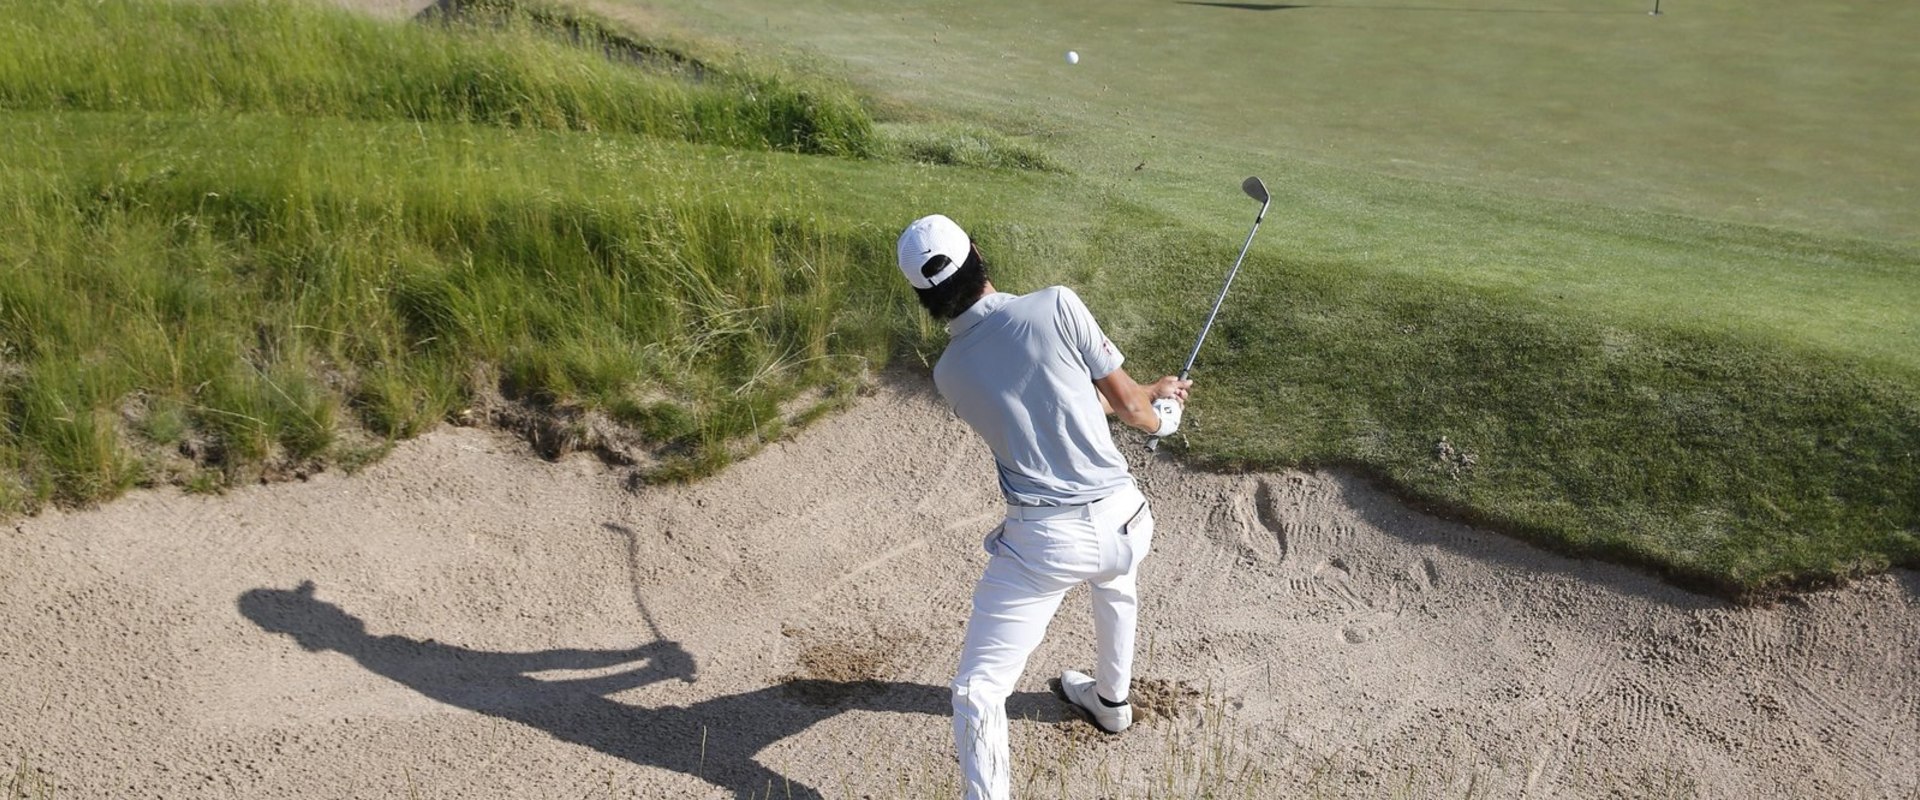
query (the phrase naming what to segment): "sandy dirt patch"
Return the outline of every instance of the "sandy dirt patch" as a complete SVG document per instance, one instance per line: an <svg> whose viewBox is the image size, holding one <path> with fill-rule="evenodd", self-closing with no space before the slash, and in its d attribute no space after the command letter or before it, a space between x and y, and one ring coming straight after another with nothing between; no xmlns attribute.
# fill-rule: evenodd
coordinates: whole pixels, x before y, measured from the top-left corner
<svg viewBox="0 0 1920 800"><path fill-rule="evenodd" d="M543 463L520 442L484 431L447 428L407 444L368 471L206 497L142 491L95 511L46 514L0 530L0 755L51 776L65 797L739 797L939 797L953 789L946 693L972 584L986 561L978 543L1000 514L987 452L915 379L894 377L854 408L697 486L627 489L626 475L585 457ZM1122 737L1097 735L1048 691L1060 668L1089 668L1093 643L1084 590L1071 595L1012 703L1017 782L1027 797L1178 796L1205 782L1250 796L1909 798L1920 788L1920 579L1905 571L1759 609L1737 609L1620 568L1560 558L1501 537L1421 515L1343 474L1201 474L1151 459L1125 435L1160 524L1144 573L1139 689L1145 720Z"/></svg>

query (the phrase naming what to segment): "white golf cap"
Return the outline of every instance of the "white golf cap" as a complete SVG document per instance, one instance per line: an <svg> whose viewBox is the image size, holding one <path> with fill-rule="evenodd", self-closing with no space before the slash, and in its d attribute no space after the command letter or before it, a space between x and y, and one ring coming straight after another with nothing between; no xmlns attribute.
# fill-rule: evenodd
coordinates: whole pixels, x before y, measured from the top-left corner
<svg viewBox="0 0 1920 800"><path fill-rule="evenodd" d="M931 288L952 276L966 262L971 250L971 242L966 233L954 222L944 215L934 214L917 219L907 227L898 240L897 249L899 267L909 282L916 288L925 289ZM922 271L927 262L936 256L946 256L950 263L932 276L923 276Z"/></svg>

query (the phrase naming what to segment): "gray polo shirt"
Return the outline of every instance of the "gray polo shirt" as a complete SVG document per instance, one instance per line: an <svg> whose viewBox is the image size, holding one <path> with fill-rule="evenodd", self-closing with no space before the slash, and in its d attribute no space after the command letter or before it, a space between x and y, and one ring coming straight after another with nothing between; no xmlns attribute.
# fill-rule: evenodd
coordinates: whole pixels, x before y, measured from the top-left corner
<svg viewBox="0 0 1920 800"><path fill-rule="evenodd" d="M1026 295L990 293L948 324L951 341L934 368L935 385L957 414L986 440L995 457L1001 489L1009 503L1030 506L1078 505L1095 501L1133 484L1127 465L1115 446L1094 382L1121 367L1124 357L1104 335L1086 306L1071 289L1055 286Z"/></svg>

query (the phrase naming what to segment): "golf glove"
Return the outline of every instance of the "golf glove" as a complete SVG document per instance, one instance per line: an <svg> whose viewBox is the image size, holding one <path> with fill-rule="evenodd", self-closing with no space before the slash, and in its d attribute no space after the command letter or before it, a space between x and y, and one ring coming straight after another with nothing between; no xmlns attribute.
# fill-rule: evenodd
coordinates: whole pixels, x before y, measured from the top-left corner
<svg viewBox="0 0 1920 800"><path fill-rule="evenodd" d="M1159 437L1163 437L1173 434L1178 430L1183 410L1183 406L1176 400L1172 398L1158 398L1151 403L1151 407L1156 413L1160 421L1159 427L1152 435Z"/></svg>

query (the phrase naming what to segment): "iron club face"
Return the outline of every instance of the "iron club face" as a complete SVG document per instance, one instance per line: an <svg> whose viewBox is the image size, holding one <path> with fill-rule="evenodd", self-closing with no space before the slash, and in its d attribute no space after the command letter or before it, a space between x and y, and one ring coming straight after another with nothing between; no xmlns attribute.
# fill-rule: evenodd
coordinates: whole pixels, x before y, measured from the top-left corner
<svg viewBox="0 0 1920 800"><path fill-rule="evenodd" d="M1242 184L1243 191L1251 198L1265 205L1270 202L1270 196L1262 181L1256 176L1249 176Z"/></svg>

